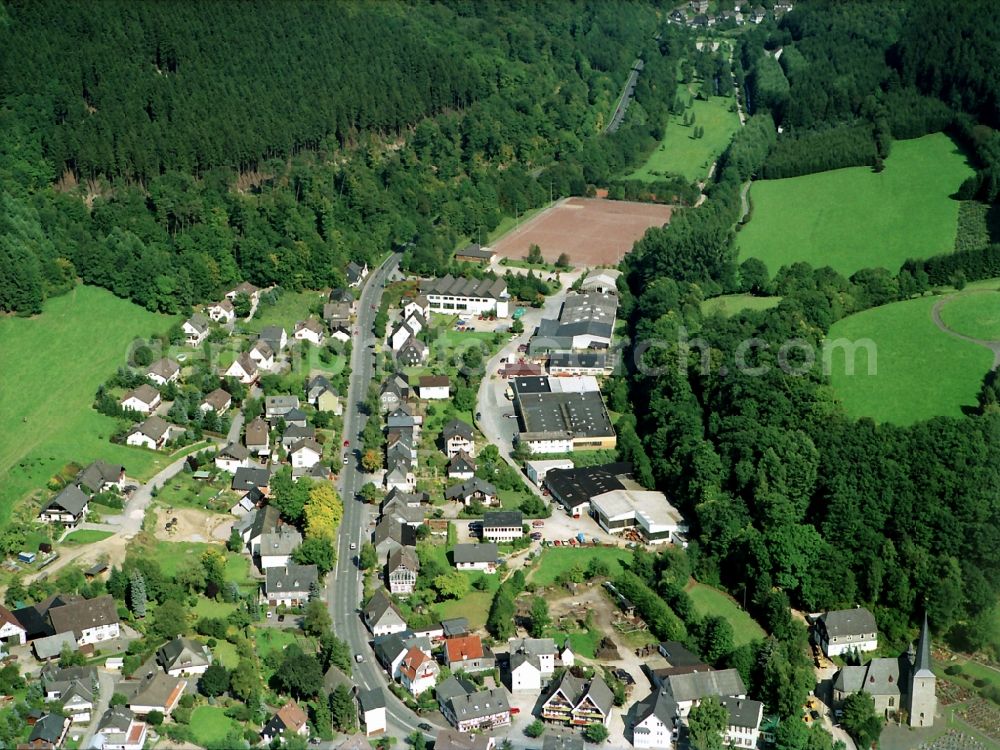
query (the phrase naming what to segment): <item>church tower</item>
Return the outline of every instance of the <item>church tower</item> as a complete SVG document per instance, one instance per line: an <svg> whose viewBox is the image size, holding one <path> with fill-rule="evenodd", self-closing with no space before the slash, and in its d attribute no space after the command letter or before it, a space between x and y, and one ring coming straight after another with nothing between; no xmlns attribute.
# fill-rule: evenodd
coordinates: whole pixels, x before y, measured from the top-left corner
<svg viewBox="0 0 1000 750"><path fill-rule="evenodd" d="M914 727L929 727L933 725L937 705L936 694L936 679L931 668L930 645L930 636L926 612L915 653L912 657L909 680L908 702L909 724Z"/></svg>

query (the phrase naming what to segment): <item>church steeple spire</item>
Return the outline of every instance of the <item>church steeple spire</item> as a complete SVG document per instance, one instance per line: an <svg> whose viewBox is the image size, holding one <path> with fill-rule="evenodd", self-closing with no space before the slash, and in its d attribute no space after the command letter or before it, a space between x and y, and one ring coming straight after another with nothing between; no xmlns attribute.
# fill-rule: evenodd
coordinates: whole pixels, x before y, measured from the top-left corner
<svg viewBox="0 0 1000 750"><path fill-rule="evenodd" d="M916 659L913 666L915 678L934 677L931 667L930 644L930 635L927 616L925 611L922 627L916 649Z"/></svg>

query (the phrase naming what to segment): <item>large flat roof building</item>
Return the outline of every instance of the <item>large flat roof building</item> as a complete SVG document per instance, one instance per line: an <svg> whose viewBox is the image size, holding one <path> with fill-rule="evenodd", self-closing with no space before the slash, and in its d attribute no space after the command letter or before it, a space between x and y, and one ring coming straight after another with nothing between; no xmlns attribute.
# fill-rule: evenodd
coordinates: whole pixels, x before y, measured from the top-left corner
<svg viewBox="0 0 1000 750"><path fill-rule="evenodd" d="M525 393L516 390L515 405L518 416L521 435L520 439L532 453L562 453L585 449L613 449L616 445L616 435L600 391L572 392Z"/></svg>
<svg viewBox="0 0 1000 750"><path fill-rule="evenodd" d="M662 543L670 541L672 534L687 531L687 525L679 512L672 506L663 493L656 491L637 490L624 488L610 491L591 497L590 501L592 514L604 530L610 533L615 533L636 527L648 543Z"/></svg>

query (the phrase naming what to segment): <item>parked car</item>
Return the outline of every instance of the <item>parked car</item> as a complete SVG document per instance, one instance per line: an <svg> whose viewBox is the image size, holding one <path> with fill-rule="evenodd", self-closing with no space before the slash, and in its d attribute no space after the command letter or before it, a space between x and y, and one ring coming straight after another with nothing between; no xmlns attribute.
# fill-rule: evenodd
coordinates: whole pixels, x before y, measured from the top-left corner
<svg viewBox="0 0 1000 750"><path fill-rule="evenodd" d="M541 540L542 536L543 535L539 532L535 532L530 535L531 539L536 541Z"/></svg>
<svg viewBox="0 0 1000 750"><path fill-rule="evenodd" d="M278 622L284 622L286 617L285 614L279 614L277 618Z"/></svg>
<svg viewBox="0 0 1000 750"><path fill-rule="evenodd" d="M434 731L434 727L426 722L418 723L418 729L426 732L430 732Z"/></svg>
<svg viewBox="0 0 1000 750"><path fill-rule="evenodd" d="M273 618L274 614L274 612L270 610L268 610L266 614L266 618L269 619Z"/></svg>
<svg viewBox="0 0 1000 750"><path fill-rule="evenodd" d="M364 655L360 653L356 653L354 658L357 663L362 663L364 660Z"/></svg>
<svg viewBox="0 0 1000 750"><path fill-rule="evenodd" d="M536 520L532 521L532 526L536 527L540 527L544 526L544 521L542 520Z"/></svg>

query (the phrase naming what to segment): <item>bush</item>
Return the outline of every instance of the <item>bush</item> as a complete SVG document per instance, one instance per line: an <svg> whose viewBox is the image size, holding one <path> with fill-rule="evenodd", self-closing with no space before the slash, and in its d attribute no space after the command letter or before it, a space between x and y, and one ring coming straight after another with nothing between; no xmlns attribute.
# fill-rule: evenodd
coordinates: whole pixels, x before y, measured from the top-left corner
<svg viewBox="0 0 1000 750"><path fill-rule="evenodd" d="M152 726L157 727L163 724L164 719L164 715L161 711L153 710L147 716L147 722Z"/></svg>
<svg viewBox="0 0 1000 750"><path fill-rule="evenodd" d="M945 674L952 676L958 675L962 674L962 669L961 665L953 664L945 668Z"/></svg>

